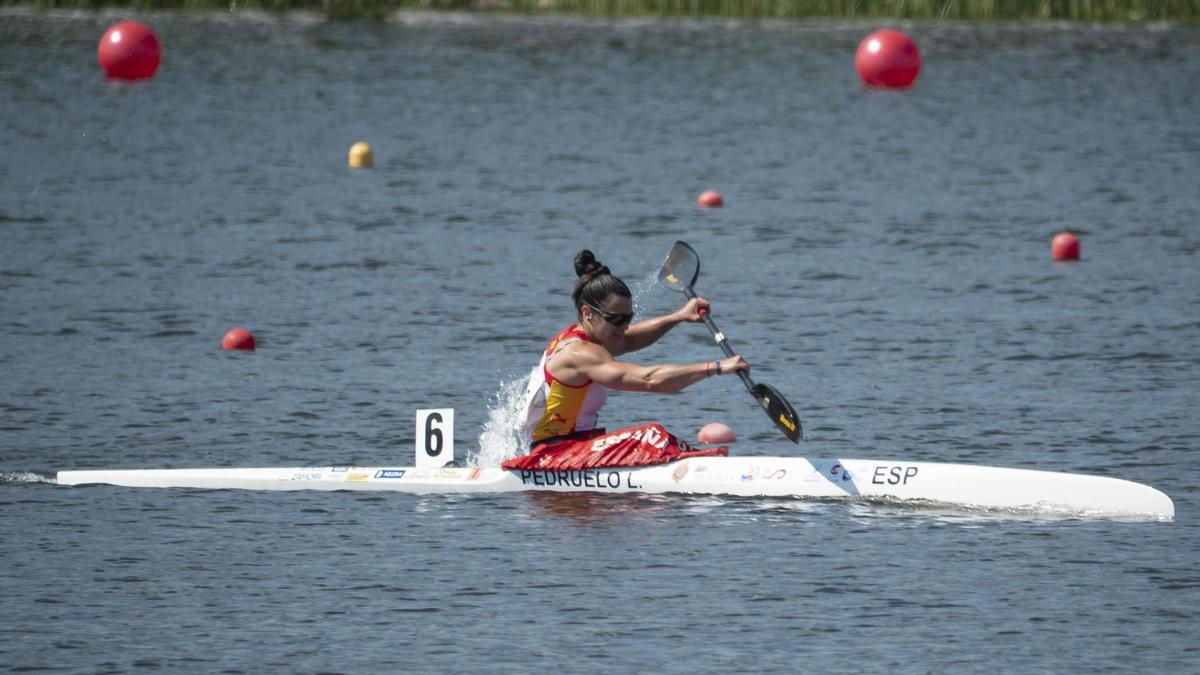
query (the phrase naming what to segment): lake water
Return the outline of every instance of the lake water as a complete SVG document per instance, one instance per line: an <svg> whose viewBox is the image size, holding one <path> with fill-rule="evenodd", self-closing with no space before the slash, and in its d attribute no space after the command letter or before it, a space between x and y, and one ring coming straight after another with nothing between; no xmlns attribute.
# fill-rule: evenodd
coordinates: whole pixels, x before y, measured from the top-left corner
<svg viewBox="0 0 1200 675"><path fill-rule="evenodd" d="M324 23L309 15L143 14L165 45L156 79L129 87L104 81L94 59L99 36L119 15L0 13L0 590L0 669L76 672L702 671L1067 672L1197 670L1200 405L1200 30L1167 25L903 24L925 54L925 71L911 92L864 91L853 68L853 51L874 23L617 20L402 13L386 23ZM682 299L651 282L674 240L690 241L703 259L699 287L731 342L798 410L809 438L797 448L772 428L734 378L711 379L677 396L613 395L603 415L610 428L656 419L686 438L710 420L735 428L734 454L893 458L1049 469L1122 477L1156 486L1176 500L1174 522L1134 523L837 502L725 498L519 494L468 497L60 487L51 480L58 469L408 463L416 408L454 407L459 454L486 466L511 453L511 393L550 336L571 320L572 255L587 246L634 286L641 315L671 312ZM637 358L645 362L697 362L718 355L703 327L686 324ZM1062 229L1081 236L1079 263L1052 263L1048 243ZM256 353L220 351L222 333L243 324L259 338ZM374 170L348 170L345 153L359 139L375 148ZM725 195L725 209L700 210L694 200L706 188Z"/></svg>

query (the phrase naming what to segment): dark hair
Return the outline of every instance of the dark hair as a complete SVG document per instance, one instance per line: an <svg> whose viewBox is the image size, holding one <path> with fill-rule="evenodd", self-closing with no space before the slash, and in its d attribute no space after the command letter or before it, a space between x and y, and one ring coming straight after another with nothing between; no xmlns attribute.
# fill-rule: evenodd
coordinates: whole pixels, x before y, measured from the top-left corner
<svg viewBox="0 0 1200 675"><path fill-rule="evenodd" d="M583 249L575 256L574 263L577 279L572 297L577 311L586 303L598 308L613 294L628 298L633 298L630 290L622 280L611 274L609 268L597 261L591 250Z"/></svg>

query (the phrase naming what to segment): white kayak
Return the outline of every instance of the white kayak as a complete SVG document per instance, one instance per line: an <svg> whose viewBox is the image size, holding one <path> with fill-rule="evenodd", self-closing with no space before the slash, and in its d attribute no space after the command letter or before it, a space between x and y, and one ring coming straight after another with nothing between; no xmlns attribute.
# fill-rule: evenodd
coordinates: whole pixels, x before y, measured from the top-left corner
<svg viewBox="0 0 1200 675"><path fill-rule="evenodd" d="M132 487L273 490L385 490L418 494L443 493L489 493L527 491L697 494L810 498L858 498L1073 515L1173 519L1175 506L1167 495L1149 486L1117 478L1045 471L942 463L852 459L817 459L739 456L692 458L658 466L560 471L504 470L497 468L332 467L115 470L59 471L56 480L63 485L104 484Z"/></svg>

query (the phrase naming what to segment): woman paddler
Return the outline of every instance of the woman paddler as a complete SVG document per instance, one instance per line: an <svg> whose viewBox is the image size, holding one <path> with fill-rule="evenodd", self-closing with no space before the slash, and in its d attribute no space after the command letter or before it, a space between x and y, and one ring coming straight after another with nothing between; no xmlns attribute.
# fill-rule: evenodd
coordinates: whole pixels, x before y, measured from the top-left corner
<svg viewBox="0 0 1200 675"><path fill-rule="evenodd" d="M523 432L531 452L503 463L501 468L554 470L659 464L693 456L728 455L725 448L694 450L655 422L611 432L597 426L599 412L610 390L664 393L675 392L710 377L750 370L742 356L685 365L634 365L614 357L652 345L680 322L702 322L701 311L710 307L707 299L693 298L674 313L633 323L633 296L625 283L601 264L590 250L582 250L575 258L576 281L573 297L578 321L555 335L543 353L540 366L532 373L527 394L527 417Z"/></svg>

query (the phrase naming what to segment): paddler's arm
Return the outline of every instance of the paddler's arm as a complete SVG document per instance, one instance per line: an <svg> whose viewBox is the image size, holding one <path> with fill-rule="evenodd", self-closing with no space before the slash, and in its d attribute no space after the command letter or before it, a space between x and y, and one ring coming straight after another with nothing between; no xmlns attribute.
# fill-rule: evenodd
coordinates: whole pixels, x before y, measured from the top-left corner
<svg viewBox="0 0 1200 675"><path fill-rule="evenodd" d="M615 359L602 346L591 344L577 344L568 349L569 355L562 365L572 372L584 376L613 390L664 393L676 392L711 376L732 374L740 370L749 371L749 364L739 355L721 360L690 364L665 364L644 366L622 362Z"/></svg>
<svg viewBox="0 0 1200 675"><path fill-rule="evenodd" d="M674 326L684 322L698 322L702 320L700 309L709 309L709 302L700 296L689 300L683 307L673 313L640 321L629 326L625 334L625 342L618 354L632 352L646 347L654 343L662 337Z"/></svg>

